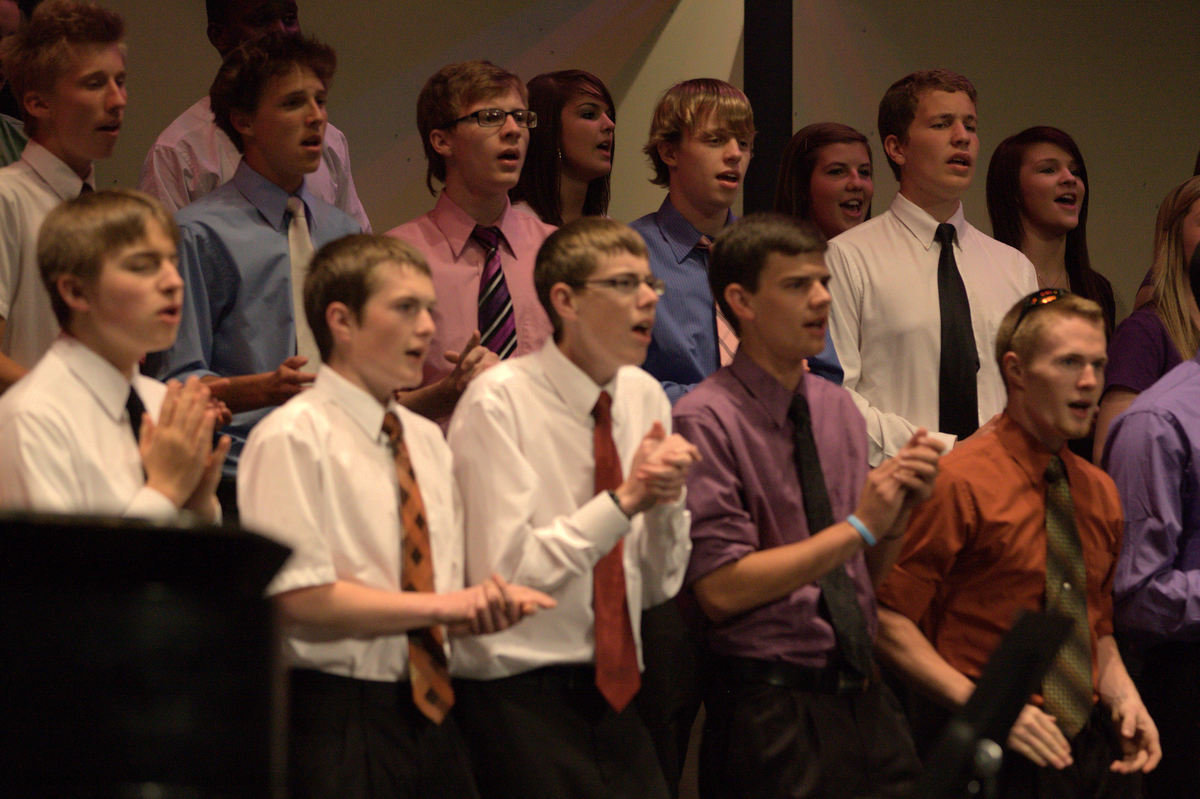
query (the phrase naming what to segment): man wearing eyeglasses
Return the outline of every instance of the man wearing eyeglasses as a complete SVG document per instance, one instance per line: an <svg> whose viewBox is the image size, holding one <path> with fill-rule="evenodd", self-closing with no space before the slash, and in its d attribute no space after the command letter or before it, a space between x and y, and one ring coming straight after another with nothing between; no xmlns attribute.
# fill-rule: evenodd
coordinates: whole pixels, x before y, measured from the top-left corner
<svg viewBox="0 0 1200 799"><path fill-rule="evenodd" d="M1122 533L1122 511L1112 479L1068 449L1066 443L1089 433L1103 384L1106 344L1102 311L1096 303L1058 289L1043 289L1018 302L1000 321L994 355L1008 393L1005 410L994 425L956 446L942 461L932 498L913 512L899 558L878 592L880 625L877 652L930 701L916 703L912 719L918 745L931 743L948 715L967 701L988 658L1021 611L1051 610L1075 622L1042 682L1040 693L1025 706L1010 732L999 786L1002 797L1122 797L1138 795L1139 773L1153 769L1161 756L1157 732L1114 644L1112 588Z"/></svg>
<svg viewBox="0 0 1200 799"><path fill-rule="evenodd" d="M400 397L409 408L435 420L446 421L470 380L500 359L536 351L552 331L534 290L532 276L537 249L554 228L530 215L512 211L507 192L517 184L528 146L530 128L537 124L536 114L528 110L526 85L515 75L485 60L446 65L428 80L417 99L417 123L427 159L427 187L434 194L434 179L443 184L435 208L387 233L415 245L429 261L439 304L434 313L437 330L426 359L421 387Z"/></svg>
<svg viewBox="0 0 1200 799"><path fill-rule="evenodd" d="M521 580L556 599L556 609L489 638L455 643L456 685L456 717L469 742L484 797L522 799L594 798L665 799L667 791L648 732L632 701L642 687L641 608L671 598L679 589L690 552L689 517L683 505L683 481L697 455L694 447L670 431L670 405L658 382L636 366L645 358L662 284L650 271L644 243L629 226L592 216L569 223L551 235L539 250L534 278L537 294L553 324L555 337L536 352L495 366L472 382L459 402L447 432L465 512L467 581L479 573Z"/></svg>

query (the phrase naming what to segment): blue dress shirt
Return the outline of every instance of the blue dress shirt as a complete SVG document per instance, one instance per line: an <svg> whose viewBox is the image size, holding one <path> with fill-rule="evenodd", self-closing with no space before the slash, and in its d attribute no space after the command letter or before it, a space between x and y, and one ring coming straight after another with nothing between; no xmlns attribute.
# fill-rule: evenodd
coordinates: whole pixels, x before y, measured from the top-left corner
<svg viewBox="0 0 1200 799"><path fill-rule="evenodd" d="M241 376L272 371L296 352L288 239L287 192L249 167L243 159L230 181L176 214L180 229L180 271L186 288L181 325L175 345L150 361L159 379L186 379L189 375ZM305 203L311 239L315 249L342 236L361 232L359 224L343 212L313 196L305 185L296 193ZM225 476L234 477L240 453L251 428L272 409L264 408L236 414L226 430L234 442L224 468Z"/></svg>
<svg viewBox="0 0 1200 799"><path fill-rule="evenodd" d="M708 280L708 251L696 248L702 234L678 212L667 196L657 211L635 220L631 225L646 241L651 269L657 277L665 281L668 289L658 303L652 339L643 368L660 381L672 404L720 367L714 304ZM810 370L840 385L842 372L827 329L825 350L809 360ZM726 225L735 219L730 212Z"/></svg>

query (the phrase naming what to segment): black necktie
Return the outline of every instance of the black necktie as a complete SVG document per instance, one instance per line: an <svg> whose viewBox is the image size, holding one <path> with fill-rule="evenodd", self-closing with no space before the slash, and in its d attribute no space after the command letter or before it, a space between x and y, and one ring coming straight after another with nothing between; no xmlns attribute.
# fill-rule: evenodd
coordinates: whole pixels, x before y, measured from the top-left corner
<svg viewBox="0 0 1200 799"><path fill-rule="evenodd" d="M871 647L867 626L856 598L855 587L843 564L838 566L817 581L823 602L835 634L839 651L844 661L861 676L869 677L873 674ZM810 535L816 534L832 525L834 520L814 438L808 405L804 395L795 394L790 405L788 415L794 426L794 458L803 495L803 502Z"/></svg>
<svg viewBox="0 0 1200 799"><path fill-rule="evenodd" d="M145 411L145 407L135 389L131 385L125 408L129 418L129 423L136 443L140 443L140 428Z"/></svg>
<svg viewBox="0 0 1200 799"><path fill-rule="evenodd" d="M938 286L941 327L939 381L939 431L956 435L960 439L966 438L978 429L978 406L976 377L980 364L973 331L969 301L954 255L955 228L946 222L936 228L935 238L941 245L938 268Z"/></svg>
<svg viewBox="0 0 1200 799"><path fill-rule="evenodd" d="M91 185L84 182L79 193L79 196L92 193L94 191Z"/></svg>

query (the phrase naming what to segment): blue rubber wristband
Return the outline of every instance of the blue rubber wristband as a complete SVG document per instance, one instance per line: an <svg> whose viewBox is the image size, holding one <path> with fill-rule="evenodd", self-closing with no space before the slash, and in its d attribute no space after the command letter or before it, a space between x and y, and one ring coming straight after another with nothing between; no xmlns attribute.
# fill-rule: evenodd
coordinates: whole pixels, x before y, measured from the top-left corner
<svg viewBox="0 0 1200 799"><path fill-rule="evenodd" d="M845 519L852 527L856 529L867 545L872 547L876 545L877 541L861 520L856 515L852 514Z"/></svg>

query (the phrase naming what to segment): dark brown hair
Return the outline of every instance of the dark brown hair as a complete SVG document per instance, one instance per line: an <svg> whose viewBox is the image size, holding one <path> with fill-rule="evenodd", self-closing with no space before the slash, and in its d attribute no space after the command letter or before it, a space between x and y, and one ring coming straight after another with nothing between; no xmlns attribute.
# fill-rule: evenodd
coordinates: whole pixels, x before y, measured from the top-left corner
<svg viewBox="0 0 1200 799"><path fill-rule="evenodd" d="M615 105L607 88L599 78L589 72L573 69L538 75L527 84L529 108L537 114L538 125L531 129L528 150L518 184L510 192L512 201L526 201L544 223L559 226L563 224L560 187L562 112L566 104L578 94L593 96L606 105L609 116L615 123ZM604 216L607 212L610 194L610 174L589 181L583 207L583 216Z"/></svg>
<svg viewBox="0 0 1200 799"><path fill-rule="evenodd" d="M216 124L227 134L241 153L244 149L244 142L232 122L233 111L253 116L257 109L266 85L271 79L287 73L297 66L310 69L327 89L336 69L337 61L334 49L310 37L284 33L274 33L243 44L231 51L225 58L210 88L211 107Z"/></svg>
<svg viewBox="0 0 1200 799"><path fill-rule="evenodd" d="M873 156L867 137L850 126L835 122L823 122L809 125L796 132L786 146L782 156L775 193L774 210L800 219L811 220L811 183L819 152L824 146L837 143L862 143L866 149L873 166ZM866 218L870 218L870 209L868 205Z"/></svg>
<svg viewBox="0 0 1200 799"><path fill-rule="evenodd" d="M1077 164L1079 179L1085 189L1077 226L1067 233L1065 259L1068 278L1073 292L1099 303L1104 313L1106 334L1111 335L1115 322L1115 302L1110 282L1091 267L1086 238L1086 226L1091 193L1085 161L1074 139L1064 131L1050 126L1034 126L1002 141L993 153L988 169L986 187L987 210L991 221L993 236L998 240L1020 250L1024 237L1021 200L1020 172L1025 152L1032 144L1047 143L1063 148Z"/></svg>

